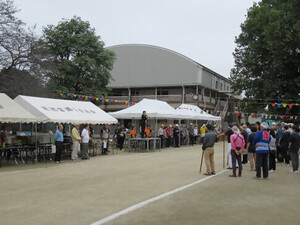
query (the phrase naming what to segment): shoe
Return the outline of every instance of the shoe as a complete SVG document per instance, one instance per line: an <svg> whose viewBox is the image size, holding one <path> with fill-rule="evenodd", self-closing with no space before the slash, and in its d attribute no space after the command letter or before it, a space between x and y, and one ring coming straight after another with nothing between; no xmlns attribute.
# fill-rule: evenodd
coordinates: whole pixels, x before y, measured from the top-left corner
<svg viewBox="0 0 300 225"><path fill-rule="evenodd" d="M297 171L299 170L295 171L294 170L294 174L299 172Z"/></svg>
<svg viewBox="0 0 300 225"><path fill-rule="evenodd" d="M74 159L71 161L76 162L77 162L77 159Z"/></svg>
<svg viewBox="0 0 300 225"><path fill-rule="evenodd" d="M298 173L298 171L294 171L292 170L288 172L294 174L297 173Z"/></svg>
<svg viewBox="0 0 300 225"><path fill-rule="evenodd" d="M210 173L204 173L204 175L209 176L213 174Z"/></svg>
<svg viewBox="0 0 300 225"><path fill-rule="evenodd" d="M261 178L256 176L254 177L253 178L253 179L260 180Z"/></svg>
<svg viewBox="0 0 300 225"><path fill-rule="evenodd" d="M239 174L238 177L242 177L242 174Z"/></svg>
<svg viewBox="0 0 300 225"><path fill-rule="evenodd" d="M272 169L268 171L271 173L273 173L275 171Z"/></svg>
<svg viewBox="0 0 300 225"><path fill-rule="evenodd" d="M62 163L62 161L59 161L59 163Z"/></svg>
<svg viewBox="0 0 300 225"><path fill-rule="evenodd" d="M286 167L290 165L290 164L285 163L281 164Z"/></svg>
<svg viewBox="0 0 300 225"><path fill-rule="evenodd" d="M214 170L212 173L211 171L211 175L216 175L216 172Z"/></svg>
<svg viewBox="0 0 300 225"><path fill-rule="evenodd" d="M229 168L225 168L228 169L233 169L231 167L227 167Z"/></svg>
<svg viewBox="0 0 300 225"><path fill-rule="evenodd" d="M230 175L228 176L230 177L237 177L236 174L232 174Z"/></svg>
<svg viewBox="0 0 300 225"><path fill-rule="evenodd" d="M57 161L56 160L56 164L59 164L61 162Z"/></svg>
<svg viewBox="0 0 300 225"><path fill-rule="evenodd" d="M265 177L262 179L267 180L268 180L268 177Z"/></svg>

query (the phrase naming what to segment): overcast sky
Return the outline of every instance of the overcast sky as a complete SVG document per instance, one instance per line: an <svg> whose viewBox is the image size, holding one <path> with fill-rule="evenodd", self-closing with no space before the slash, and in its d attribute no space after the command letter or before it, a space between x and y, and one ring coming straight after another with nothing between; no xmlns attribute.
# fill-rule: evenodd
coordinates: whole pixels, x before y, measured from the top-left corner
<svg viewBox="0 0 300 225"><path fill-rule="evenodd" d="M37 30L40 34L43 27L50 24L56 24L64 18L69 19L75 15L80 17L85 21L90 21L91 27L95 28L98 35L100 35L106 46L122 44L133 44L133 43L154 45L166 48L182 54L190 58L224 76L229 78L230 70L234 64L232 53L235 47L234 38L240 34L240 24L245 20L247 11L253 4L254 0L14 0L15 4L21 11L17 16L29 26L37 25Z"/></svg>

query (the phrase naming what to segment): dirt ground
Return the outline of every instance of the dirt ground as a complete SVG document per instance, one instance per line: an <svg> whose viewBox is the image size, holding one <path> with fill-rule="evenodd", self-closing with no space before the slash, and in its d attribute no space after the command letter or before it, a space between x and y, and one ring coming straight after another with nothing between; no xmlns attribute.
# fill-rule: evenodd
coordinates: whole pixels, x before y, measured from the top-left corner
<svg viewBox="0 0 300 225"><path fill-rule="evenodd" d="M37 225L59 224L66 225L80 225L91 224L134 205L172 190L205 178L205 176L199 173L199 164L202 151L200 145L192 147L184 147L146 153L121 153L117 155L94 157L87 161L81 161L77 163L66 161L61 164L47 163L41 163L36 165L16 166L7 166L0 169L0 225L6 225L10 224ZM299 224L300 218L299 209L300 197L300 175L287 173L291 168L277 164L277 172L270 174L269 180L253 180L254 172L250 172L248 165L244 166L243 177L239 178L229 178L229 170L174 194L168 196L104 224L128 225L178 224L231 224L252 224ZM223 171L222 164L222 143L217 143L215 149L216 172ZM205 172L205 164L202 171Z"/></svg>

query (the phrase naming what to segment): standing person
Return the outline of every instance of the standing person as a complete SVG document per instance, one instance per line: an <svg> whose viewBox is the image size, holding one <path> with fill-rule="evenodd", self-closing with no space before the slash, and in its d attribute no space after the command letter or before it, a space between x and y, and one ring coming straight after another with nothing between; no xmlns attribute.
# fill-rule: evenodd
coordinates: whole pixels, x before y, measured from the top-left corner
<svg viewBox="0 0 300 225"><path fill-rule="evenodd" d="M94 131L94 126L92 123L89 127L89 143L88 148L90 151L93 147L93 143Z"/></svg>
<svg viewBox="0 0 300 225"><path fill-rule="evenodd" d="M101 154L103 155L107 155L108 153L109 142L110 136L110 131L109 126L108 124L104 124L103 130L102 128L100 131L100 136L102 143L102 150Z"/></svg>
<svg viewBox="0 0 300 225"><path fill-rule="evenodd" d="M89 159L88 151L88 147L90 138L89 133L89 126L90 125L86 124L85 123L84 128L81 133L82 143L81 154L82 152L81 157L84 161L85 160Z"/></svg>
<svg viewBox="0 0 300 225"><path fill-rule="evenodd" d="M241 129L242 129L241 135L243 135L245 141L245 145L243 146L242 147L242 156L243 156L242 160L242 164L246 164L248 163L248 159L247 155L248 157L246 150L248 137L248 133L246 129L247 129L247 125L242 125Z"/></svg>
<svg viewBox="0 0 300 225"><path fill-rule="evenodd" d="M228 146L227 144L228 148L228 166L230 166L226 169L232 169L232 162L231 147L231 140L230 138L231 136L234 132L232 130L233 125L231 123L229 126L228 124L228 129L225 133L226 137L227 135ZM237 164L236 166L238 166Z"/></svg>
<svg viewBox="0 0 300 225"><path fill-rule="evenodd" d="M123 150L123 145L125 140L126 130L124 126L124 124L121 124L118 129L117 132L117 137L118 145L120 150Z"/></svg>
<svg viewBox="0 0 300 225"><path fill-rule="evenodd" d="M194 128L194 143L197 144L198 136L198 128L196 125Z"/></svg>
<svg viewBox="0 0 300 225"><path fill-rule="evenodd" d="M184 128L182 127L184 126L180 126L180 144L181 146L184 145L185 140L186 136L186 132Z"/></svg>
<svg viewBox="0 0 300 225"><path fill-rule="evenodd" d="M150 125L146 125L148 126L145 128L145 133L147 138L151 138L151 134L152 130L151 131Z"/></svg>
<svg viewBox="0 0 300 225"><path fill-rule="evenodd" d="M158 135L160 139L161 148L163 148L164 136L164 124L161 124L159 130L158 131Z"/></svg>
<svg viewBox="0 0 300 225"><path fill-rule="evenodd" d="M2 128L0 132L0 147L1 147L5 148L7 136L6 126L2 126Z"/></svg>
<svg viewBox="0 0 300 225"><path fill-rule="evenodd" d="M255 169L256 154L255 153L255 145L253 145L253 141L256 135L257 130L256 126L252 126L251 129L251 133L248 138L247 149L247 150L249 157L250 167L250 171L254 171Z"/></svg>
<svg viewBox="0 0 300 225"><path fill-rule="evenodd" d="M141 127L141 137L144 138L145 132L144 134L146 126L148 118L147 113L146 115L146 111L143 111L141 118L141 125L140 123Z"/></svg>
<svg viewBox="0 0 300 225"><path fill-rule="evenodd" d="M272 128L270 131L270 135L271 137L269 146L270 150L269 159L269 172L274 172L276 169L276 159L275 161L276 155L276 145L275 130Z"/></svg>
<svg viewBox="0 0 300 225"><path fill-rule="evenodd" d="M63 147L63 140L64 142L63 133L63 125L61 124L59 124L58 128L54 135L54 139L56 147L55 160L56 163L62 163L61 158Z"/></svg>
<svg viewBox="0 0 300 225"><path fill-rule="evenodd" d="M292 129L292 133L289 139L290 150L290 154L292 163L292 171L289 172L293 173L298 173L299 166L299 162L300 146L300 141L299 128L295 126L293 126Z"/></svg>
<svg viewBox="0 0 300 225"><path fill-rule="evenodd" d="M241 159L242 149L244 148L245 144L245 140L243 135L239 133L241 132L239 130L236 126L232 127L232 131L235 133L230 136L231 146L232 161L233 169L233 173L228 177L237 177L236 172L236 161L238 162L239 170L238 176L241 177L242 175L242 164Z"/></svg>
<svg viewBox="0 0 300 225"><path fill-rule="evenodd" d="M213 129L212 125L209 124L206 126L207 132L204 137L203 141L203 145L202 147L205 160L206 169L206 173L203 175L215 175L215 171L214 154L214 146L216 139L216 134L211 130Z"/></svg>
<svg viewBox="0 0 300 225"><path fill-rule="evenodd" d="M136 130L135 126L132 126L130 133L131 138L136 138Z"/></svg>
<svg viewBox="0 0 300 225"><path fill-rule="evenodd" d="M206 127L205 124L203 124L200 129L200 143L201 145L203 143L203 139L205 135L206 131Z"/></svg>
<svg viewBox="0 0 300 225"><path fill-rule="evenodd" d="M167 126L164 126L163 133L163 137L165 141L165 147L167 147L167 142L168 138L167 131Z"/></svg>
<svg viewBox="0 0 300 225"><path fill-rule="evenodd" d="M171 143L172 135L172 126L170 123L168 128L166 128L166 133L167 137L166 146L167 148L170 147Z"/></svg>
<svg viewBox="0 0 300 225"><path fill-rule="evenodd" d="M73 145L72 152L72 153L71 157L74 162L77 162L78 158L78 152L80 145L81 138L79 132L78 133L79 125L80 124L74 124L74 126L71 133L71 137Z"/></svg>
<svg viewBox="0 0 300 225"><path fill-rule="evenodd" d="M268 123L264 122L262 123L261 124L261 129L256 135L253 141L253 145L255 145L256 155L256 174L255 179L260 179L261 177L261 168L263 168L263 178L266 179L268 178L268 163L269 145L271 137L268 131L267 132L268 126L269 128Z"/></svg>
<svg viewBox="0 0 300 225"><path fill-rule="evenodd" d="M261 129L261 125L260 127L261 124L258 120L255 124L255 126L256 126L258 131L262 130Z"/></svg>
<svg viewBox="0 0 300 225"><path fill-rule="evenodd" d="M179 129L179 125L177 124L176 124L174 129L173 130L174 143L174 147L179 147L179 133L180 133Z"/></svg>
<svg viewBox="0 0 300 225"><path fill-rule="evenodd" d="M286 125L284 125L283 130L283 135L279 142L281 151L283 153L284 161L285 161L283 165L285 166L289 166L290 165L289 148L288 149L289 142L290 132L288 130L288 126Z"/></svg>
<svg viewBox="0 0 300 225"><path fill-rule="evenodd" d="M277 162L282 163L283 161L283 154L280 147L280 141L283 135L283 130L280 123L277 123L276 126L276 133L275 138L276 136L276 143L275 141L276 145L277 157Z"/></svg>
<svg viewBox="0 0 300 225"><path fill-rule="evenodd" d="M246 130L248 134L248 138L249 136L252 132L251 131L251 127L249 122L246 122L246 126L247 126Z"/></svg>
<svg viewBox="0 0 300 225"><path fill-rule="evenodd" d="M6 126L2 126L2 128L0 132L0 147L5 148L6 146L7 139L7 135ZM7 155L7 160L8 162L10 158L12 153L13 152L9 151L5 154L7 154L6 157Z"/></svg>
<svg viewBox="0 0 300 225"><path fill-rule="evenodd" d="M190 125L188 129L189 137L189 145L192 145L193 147L194 141L194 128L192 123L190 123Z"/></svg>

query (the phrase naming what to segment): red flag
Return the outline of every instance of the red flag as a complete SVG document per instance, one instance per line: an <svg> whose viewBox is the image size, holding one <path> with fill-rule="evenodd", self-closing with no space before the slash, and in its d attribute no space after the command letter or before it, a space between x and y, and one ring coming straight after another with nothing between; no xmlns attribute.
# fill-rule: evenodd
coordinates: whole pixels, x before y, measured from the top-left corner
<svg viewBox="0 0 300 225"><path fill-rule="evenodd" d="M288 104L289 108L292 108L293 104Z"/></svg>
<svg viewBox="0 0 300 225"><path fill-rule="evenodd" d="M236 112L236 117L239 117L240 113L238 112Z"/></svg>
<svg viewBox="0 0 300 225"><path fill-rule="evenodd" d="M272 103L271 106L274 107L276 106L276 103Z"/></svg>

